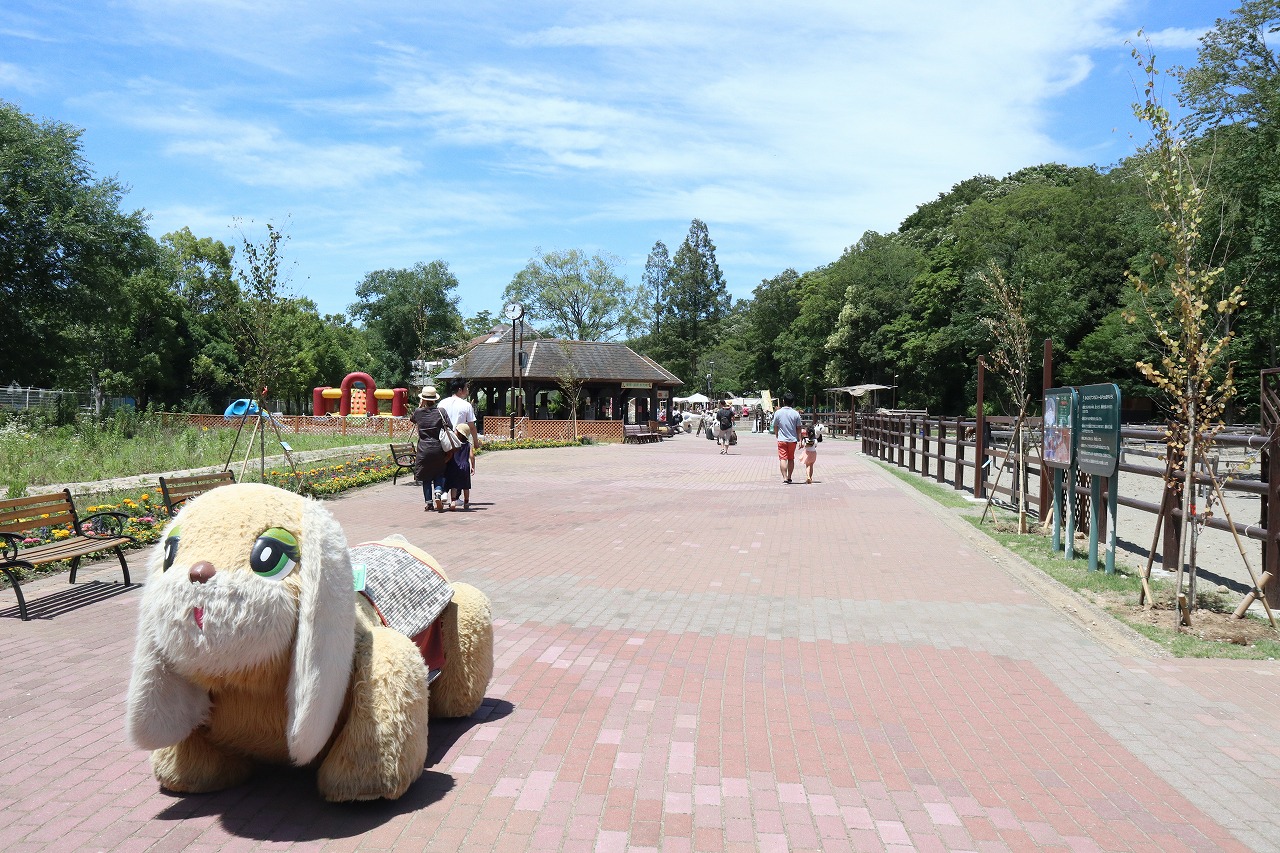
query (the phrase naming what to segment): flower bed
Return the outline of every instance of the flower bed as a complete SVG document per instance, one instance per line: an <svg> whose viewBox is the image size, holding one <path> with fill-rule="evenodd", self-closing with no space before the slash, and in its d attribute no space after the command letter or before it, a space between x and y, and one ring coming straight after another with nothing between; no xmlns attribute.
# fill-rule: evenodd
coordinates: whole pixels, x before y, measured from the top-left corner
<svg viewBox="0 0 1280 853"><path fill-rule="evenodd" d="M317 497L337 494L352 488L357 488L391 478L398 466L384 455L377 454L334 465L328 465L297 472L274 470L267 473L266 483L307 495Z"/></svg>

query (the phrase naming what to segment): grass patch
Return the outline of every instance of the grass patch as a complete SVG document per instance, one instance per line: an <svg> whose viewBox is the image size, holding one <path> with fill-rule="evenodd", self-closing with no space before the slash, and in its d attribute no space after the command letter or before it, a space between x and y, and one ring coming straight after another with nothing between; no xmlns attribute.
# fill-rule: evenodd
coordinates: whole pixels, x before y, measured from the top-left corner
<svg viewBox="0 0 1280 853"><path fill-rule="evenodd" d="M883 470L910 485L918 491L944 506L951 508L968 508L972 506L972 502L964 497L964 493L938 484L934 481L926 480L915 474L877 459L873 459Z"/></svg>
<svg viewBox="0 0 1280 853"><path fill-rule="evenodd" d="M82 415L72 425L32 427L19 418L9 418L0 423L0 471L5 472L0 491L19 497L28 486L95 481L143 474L220 465L226 462L236 444L237 429L164 425L158 413L119 411L103 419ZM282 436L295 452L371 444L369 434L349 435L288 434ZM250 431L247 427L239 441L233 462L240 463L249 449ZM273 433L267 433L267 455L283 453Z"/></svg>

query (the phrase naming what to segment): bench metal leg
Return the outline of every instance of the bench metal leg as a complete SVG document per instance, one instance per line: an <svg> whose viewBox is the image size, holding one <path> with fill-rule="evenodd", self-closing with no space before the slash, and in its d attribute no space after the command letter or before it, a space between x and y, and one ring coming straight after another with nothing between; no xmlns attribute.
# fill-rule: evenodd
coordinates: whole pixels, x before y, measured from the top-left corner
<svg viewBox="0 0 1280 853"><path fill-rule="evenodd" d="M71 568L70 572L69 583L74 584L76 579L77 572L81 557L74 557L71 562Z"/></svg>
<svg viewBox="0 0 1280 853"><path fill-rule="evenodd" d="M32 568L29 563L19 563L8 566L0 566L0 570L7 576L10 582L17 599L20 613L20 617L22 621L29 621L29 617L25 600L20 588L20 583L15 573L11 570L10 566L16 565L20 565Z"/></svg>
<svg viewBox="0 0 1280 853"><path fill-rule="evenodd" d="M124 555L120 547L118 546L114 549L122 568L123 577L125 586L130 586L131 583L128 566Z"/></svg>

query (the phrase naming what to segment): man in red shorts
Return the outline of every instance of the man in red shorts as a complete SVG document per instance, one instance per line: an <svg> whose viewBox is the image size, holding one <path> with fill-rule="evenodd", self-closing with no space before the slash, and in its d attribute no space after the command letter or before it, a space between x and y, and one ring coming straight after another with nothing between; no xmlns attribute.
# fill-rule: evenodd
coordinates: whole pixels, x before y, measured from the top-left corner
<svg viewBox="0 0 1280 853"><path fill-rule="evenodd" d="M779 467L784 483L790 485L795 463L794 459L799 436L801 417L793 407L794 395L788 391L782 395L783 407L774 413L772 424L772 430L777 440Z"/></svg>

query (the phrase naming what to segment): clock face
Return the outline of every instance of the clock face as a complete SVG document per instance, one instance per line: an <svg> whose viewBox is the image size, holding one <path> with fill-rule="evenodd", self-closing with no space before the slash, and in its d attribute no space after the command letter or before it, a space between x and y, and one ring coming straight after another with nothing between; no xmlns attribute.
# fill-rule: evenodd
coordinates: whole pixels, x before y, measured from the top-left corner
<svg viewBox="0 0 1280 853"><path fill-rule="evenodd" d="M520 318L524 312L523 306L518 302L511 302L506 305L504 309L505 315L510 319L514 320Z"/></svg>

